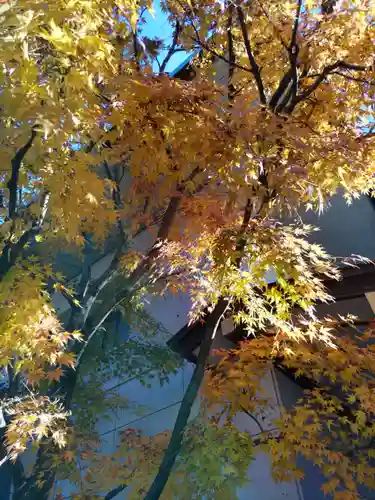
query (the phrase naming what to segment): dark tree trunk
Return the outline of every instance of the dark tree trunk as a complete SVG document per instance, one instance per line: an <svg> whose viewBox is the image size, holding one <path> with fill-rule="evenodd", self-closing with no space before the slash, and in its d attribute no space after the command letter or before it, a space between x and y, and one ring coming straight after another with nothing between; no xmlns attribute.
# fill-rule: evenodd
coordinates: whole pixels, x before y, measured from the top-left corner
<svg viewBox="0 0 375 500"><path fill-rule="evenodd" d="M204 338L201 344L199 353L195 369L181 404L169 444L158 472L151 487L144 500L155 500L159 499L171 473L182 444L184 433L191 411L193 405L197 397L200 386L204 376L206 363L210 352L213 340L219 325L229 305L228 300L221 298L208 318L206 324Z"/></svg>

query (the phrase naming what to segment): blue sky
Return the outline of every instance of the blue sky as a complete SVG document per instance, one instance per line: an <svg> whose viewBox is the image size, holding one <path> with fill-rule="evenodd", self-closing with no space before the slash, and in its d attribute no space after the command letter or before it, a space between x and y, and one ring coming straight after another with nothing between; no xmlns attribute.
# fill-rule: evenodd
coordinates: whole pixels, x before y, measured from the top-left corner
<svg viewBox="0 0 375 500"><path fill-rule="evenodd" d="M151 38L156 37L163 40L165 46L169 46L171 44L173 36L173 28L171 27L167 16L161 9L159 0L154 0L153 5L153 14L146 12L144 16L146 23L142 28L143 35L145 35ZM188 55L186 52L178 52L172 56L166 67L166 72L173 72L183 61L187 59ZM167 52L168 51L162 51L159 61L162 62ZM155 71L159 70L155 62Z"/></svg>

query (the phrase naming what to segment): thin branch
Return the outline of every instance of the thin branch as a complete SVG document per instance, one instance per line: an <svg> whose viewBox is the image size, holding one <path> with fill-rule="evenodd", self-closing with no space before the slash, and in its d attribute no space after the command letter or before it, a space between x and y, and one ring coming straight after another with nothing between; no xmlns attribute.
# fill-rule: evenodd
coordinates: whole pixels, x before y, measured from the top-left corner
<svg viewBox="0 0 375 500"><path fill-rule="evenodd" d="M299 0L295 17L292 35L290 46L290 54L291 74L293 83L291 89L291 93L286 104L289 102L293 102L297 94L298 90L298 73L297 64L298 54L299 50L297 42L298 29L299 25L303 0ZM291 112L293 109L292 105Z"/></svg>
<svg viewBox="0 0 375 500"><path fill-rule="evenodd" d="M173 40L171 45L165 58L160 66L160 73L164 73L167 64L175 52L176 47L182 30L182 26L178 20L176 20L176 22L173 36Z"/></svg>
<svg viewBox="0 0 375 500"><path fill-rule="evenodd" d="M192 38L192 40L196 43L202 48L206 50L212 54L219 59L234 67L250 73L253 73L251 69L247 67L241 65L237 63L232 62L227 58L221 54L220 54L211 48L210 49L209 45L196 38Z"/></svg>
<svg viewBox="0 0 375 500"><path fill-rule="evenodd" d="M262 3L258 0L258 4L264 15L272 26L275 32L277 32L278 35L280 39L280 41L282 45L287 51L289 50L288 46L284 40L282 36L280 31L277 26L271 19L269 14L264 7Z"/></svg>
<svg viewBox="0 0 375 500"><path fill-rule="evenodd" d="M39 229L41 229L45 220L46 214L47 216L48 206L50 201L51 195L49 192L44 192L44 193L41 200L41 209L39 221L38 220L37 227Z"/></svg>
<svg viewBox="0 0 375 500"><path fill-rule="evenodd" d="M91 139L87 145L85 149L86 154L87 153L91 153L96 146L105 138L105 134L109 133L117 129L116 125L111 126L109 129L104 131L104 133L98 140L94 141ZM105 96L99 96L107 100L108 103L112 104L112 100L110 99L105 98Z"/></svg>
<svg viewBox="0 0 375 500"><path fill-rule="evenodd" d="M0 280L3 279L6 274L15 263L28 242L30 241L32 237L37 235L42 228L47 213L50 197L50 193L46 193L42 196L41 207L41 212L39 220L29 229L25 230L16 243L12 243L8 242L3 249L0 256Z"/></svg>
<svg viewBox="0 0 375 500"><path fill-rule="evenodd" d="M174 271L166 271L165 273L158 275L155 282L158 282L162 281L167 280L172 277L181 275L182 274L188 271L188 268L186 267L182 268L175 269Z"/></svg>
<svg viewBox="0 0 375 500"><path fill-rule="evenodd" d="M137 230L133 233L132 234L132 239L136 238L137 237L147 230L153 227L154 227L160 223L162 217L160 215L154 219L148 224L144 223L140 224Z"/></svg>
<svg viewBox="0 0 375 500"><path fill-rule="evenodd" d="M345 69L356 71L367 71L369 68L365 66L351 64L344 61L337 61L337 62L324 68L324 69L320 75L318 75L314 83L310 86L302 93L296 96L295 101L296 104L302 101L308 97L315 91L324 80L328 76L335 70L340 68Z"/></svg>
<svg viewBox="0 0 375 500"><path fill-rule="evenodd" d="M276 90L273 94L269 102L269 105L272 111L277 112L283 111L290 101L290 97L294 94L294 98L291 102L295 102L295 97L297 90L297 83L298 79L297 74L297 70L296 66L290 68L285 74L281 80Z"/></svg>
<svg viewBox="0 0 375 500"><path fill-rule="evenodd" d="M85 237L84 257L83 270L82 268L81 278L76 290L77 296L78 301L82 301L86 295L88 287L91 277L92 266L91 262L90 255L92 249L92 245L90 241Z"/></svg>
<svg viewBox="0 0 375 500"><path fill-rule="evenodd" d="M76 361L76 366L78 366L88 344L109 316L131 293L143 275L149 268L152 261L157 257L164 242L167 238L181 201L181 197L185 188L186 182L191 181L201 170L197 167L191 173L187 179L186 179L177 186L178 195L171 198L167 209L163 217L158 233L156 241L145 258L141 262L129 277L129 287L119 293L116 299L115 304L107 311L96 325L91 331L86 340L84 345L78 355ZM106 279L99 284L97 291L94 297L90 297L90 308L91 308L99 293L113 276L116 270L111 268L115 259L119 258L119 255L116 255L109 268L105 274L107 274ZM117 266L117 260L114 265Z"/></svg>
<svg viewBox="0 0 375 500"><path fill-rule="evenodd" d="M251 217L253 205L252 201L249 197L245 207L243 219L240 232L240 237L236 245L236 249L235 254L241 254L237 257L236 262L237 267L239 267L242 259L242 253L246 244L246 240L244 236L249 224ZM260 212L263 202L259 210Z"/></svg>
<svg viewBox="0 0 375 500"><path fill-rule="evenodd" d="M290 65L290 69L285 74L281 80L276 90L273 94L269 102L269 106L274 112L278 113L282 111L286 111L290 113L294 109L296 101L296 97L298 89L298 73L297 66L298 50L297 39L298 29L303 0L299 0L295 17L291 39L289 47L286 47L289 55Z"/></svg>
<svg viewBox="0 0 375 500"><path fill-rule="evenodd" d="M183 192L184 192L186 183L193 180L201 171L200 167L196 167L186 179L177 186L177 192L178 194L172 197L164 214L162 220L155 242L148 254L146 259L153 259L160 252L160 247L164 241L168 238L168 235L173 224L178 210L180 205Z"/></svg>
<svg viewBox="0 0 375 500"><path fill-rule="evenodd" d="M134 60L136 64L136 68L139 73L140 70L140 65L139 56L140 56L138 48L138 37L137 33L138 25L139 22L142 18L144 14L147 9L148 8L144 6L141 10L139 14L139 16L136 22L134 27L132 27L133 41Z"/></svg>
<svg viewBox="0 0 375 500"><path fill-rule="evenodd" d="M89 290L91 292L91 296L87 300L84 306L83 325L85 326L92 308L100 293L110 282L118 272L118 269L124 245L126 241L126 237L123 223L118 213L116 218L117 222L117 226L119 230L119 241L110 265L106 270L95 282L90 285ZM112 181L115 185L112 192L112 196L116 210L120 208L122 203L121 196L120 183L123 177L124 171L120 178L115 179L106 161L104 165L108 179Z"/></svg>
<svg viewBox="0 0 375 500"><path fill-rule="evenodd" d="M161 73L161 65L159 60L156 54L155 56L155 60L158 66L158 72Z"/></svg>
<svg viewBox="0 0 375 500"><path fill-rule="evenodd" d="M236 8L238 18L240 23L242 34L244 40L245 46L249 61L257 86L260 100L261 104L266 105L266 98L263 83L261 78L260 71L259 67L256 62L253 54L250 41L247 30L244 14L242 9L239 5Z"/></svg>
<svg viewBox="0 0 375 500"><path fill-rule="evenodd" d="M70 304L72 309L72 314L68 329L69 331L75 328L74 322L79 309L84 310L81 318L82 322L81 328L84 330L89 316L94 305L100 293L111 281L117 275L121 256L126 239L123 223L117 214L117 226L119 230L119 240L111 262L109 266L99 278L92 283L91 280L91 271L92 265L85 258L84 267L79 285L77 289L77 296L72 298L66 297ZM104 162L104 166L109 180L115 184L113 188L112 195L116 210L121 206L121 196L119 183L122 177L118 180L115 179L107 163L108 162ZM77 306L77 300L83 302L81 306ZM88 292L90 294L87 298Z"/></svg>
<svg viewBox="0 0 375 500"><path fill-rule="evenodd" d="M241 405L241 411L245 413L248 417L254 421L262 433L266 431L264 429L258 420L254 415L249 412Z"/></svg>
<svg viewBox="0 0 375 500"><path fill-rule="evenodd" d="M369 81L365 79L357 78L347 74L339 72L340 71L335 71L330 74L333 74L338 75L343 77L346 79L357 82L366 84L370 86L375 86L375 81Z"/></svg>
<svg viewBox="0 0 375 500"><path fill-rule="evenodd" d="M340 61L336 64L338 64L338 67L345 69L362 72L363 71L367 71L371 70L371 67L349 63L348 63L344 61Z"/></svg>
<svg viewBox="0 0 375 500"><path fill-rule="evenodd" d="M230 62L228 68L228 96L229 100L232 100L234 96L235 90L233 83L234 68L235 62L235 53L234 48L232 28L233 20L233 13L234 7L231 3L228 9L227 34L228 49L229 59Z"/></svg>
<svg viewBox="0 0 375 500"><path fill-rule="evenodd" d="M67 300L72 310L73 309L76 307L80 307L78 302L74 295L71 294L65 287L61 286L58 288L58 292ZM56 283L55 281L54 285Z"/></svg>
<svg viewBox="0 0 375 500"><path fill-rule="evenodd" d="M275 441L280 441L284 436L285 438L284 434L280 433L276 435L272 434L272 432L276 431L279 429L275 428L274 429L266 430L261 434L270 434L266 437L259 437L258 438L259 434L254 438L252 442L253 446L259 446L259 445L268 443L270 440Z"/></svg>
<svg viewBox="0 0 375 500"><path fill-rule="evenodd" d="M81 359L88 345L97 332L102 326L103 324L110 315L125 299L129 294L127 289L120 294L120 298L116 301L112 307L107 310L107 311L98 322L92 330L85 341L83 346L77 356L76 361L76 368L78 368Z"/></svg>
<svg viewBox="0 0 375 500"><path fill-rule="evenodd" d="M360 138L364 139L373 137L375 134L375 127L372 127Z"/></svg>
<svg viewBox="0 0 375 500"><path fill-rule="evenodd" d="M84 305L83 324L83 328L86 326L87 320L96 301L98 297L101 292L111 281L118 273L118 269L120 257L122 253L122 244L118 246L110 265L106 271L102 274L94 284L90 284L89 289L91 295L87 300Z"/></svg>
<svg viewBox="0 0 375 500"><path fill-rule="evenodd" d="M91 276L92 264L90 257L91 244L86 237L85 243L83 265L80 279L75 292L74 296L69 298L69 294L63 289L61 290L64 296L69 303L71 310L70 317L67 326L67 331L71 331L81 329L83 325L81 324L82 315L81 313L83 308L82 304L88 288Z"/></svg>
<svg viewBox="0 0 375 500"><path fill-rule="evenodd" d="M343 447L341 442L340 441L339 446L333 446L332 448L336 451L338 451L342 453L346 456L352 458L357 457L359 456L361 452L366 452L366 451L374 449L374 447L375 441L373 437L370 437L368 441L366 441L361 444L355 444L351 447Z"/></svg>
<svg viewBox="0 0 375 500"><path fill-rule="evenodd" d="M29 139L26 144L17 151L11 162L12 167L12 171L11 176L7 184L7 188L9 189L9 218L13 219L16 213L17 203L17 194L18 188L19 172L24 158L27 153L30 149L37 135L37 131L33 128Z"/></svg>
<svg viewBox="0 0 375 500"><path fill-rule="evenodd" d="M299 24L303 0L299 0L298 2L296 14L295 16L293 29L290 46L289 50L293 55L294 51L297 56L297 37Z"/></svg>
<svg viewBox="0 0 375 500"><path fill-rule="evenodd" d="M136 64L136 68L139 73L140 70L139 52L138 47L138 37L137 33L138 23L141 17L143 16L144 10L143 10L137 20L134 27L132 28L133 42L134 60ZM145 8L146 7L142 8L145 9Z"/></svg>
<svg viewBox="0 0 375 500"><path fill-rule="evenodd" d="M137 30L135 27L133 34L133 44L134 58L136 65L137 71L140 71L139 55L138 50L137 34Z"/></svg>

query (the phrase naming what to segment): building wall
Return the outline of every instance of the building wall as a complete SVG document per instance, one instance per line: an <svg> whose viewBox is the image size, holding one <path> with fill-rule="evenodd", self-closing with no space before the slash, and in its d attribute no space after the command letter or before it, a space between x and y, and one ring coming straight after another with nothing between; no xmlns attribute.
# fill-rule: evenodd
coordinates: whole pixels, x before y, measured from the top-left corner
<svg viewBox="0 0 375 500"><path fill-rule="evenodd" d="M373 259L375 258L375 207L374 202L368 196L362 196L360 199L356 200L349 206L341 195L336 195L331 201L330 206L320 215L312 211L308 211L301 214L302 218L305 222L320 228L319 232L314 233L313 238L314 241L323 245L330 254L334 256L348 256L352 254L356 254Z"/></svg>

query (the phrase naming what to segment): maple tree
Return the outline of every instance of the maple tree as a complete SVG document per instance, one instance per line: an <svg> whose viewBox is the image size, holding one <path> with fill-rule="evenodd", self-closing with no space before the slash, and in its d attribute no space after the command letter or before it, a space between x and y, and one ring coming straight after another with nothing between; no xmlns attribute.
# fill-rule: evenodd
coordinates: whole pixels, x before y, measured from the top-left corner
<svg viewBox="0 0 375 500"><path fill-rule="evenodd" d="M221 319L232 311L250 333L268 331L275 333L258 358L251 341L238 351L241 388L265 359L281 356L303 373L308 359L317 364L316 378L332 378L343 361L358 362L356 371L339 373L347 383L345 391L357 403L355 422L344 416L336 394L315 392L308 406L302 404L280 422L280 436L265 439L273 452L275 468L281 478L290 468L285 456L285 435L291 448L320 463L322 454L330 461L327 473L331 474L339 456L328 438L319 449L315 445L321 437L321 422L309 428L309 418L317 418L316 406L324 406L332 430L339 427L361 447L363 437L371 438L371 383L365 375L373 352L349 341L345 345L314 317L313 304L331 299L323 284L323 276L339 278L335 263L320 247L308 241L309 228L282 224L283 216L293 214L301 206L319 209L340 189L349 200L373 189L374 134L374 6L370 0L347 2L263 2L161 1L175 32L169 46L146 36L144 13L152 9L152 2L99 0L10 1L0 4L1 157L2 161L0 286L1 364L8 370L10 382L4 412L8 412L6 460L16 460L31 439L37 442L38 454L32 474L19 480L13 498L46 499L55 480L61 450L69 436L69 415L80 392L79 377L106 322L120 309L130 316L145 291L189 292L193 300L192 320L200 319L206 310L204 338L193 377L188 387L171 438L149 492L147 480L141 488L147 499L160 497L178 457L190 411L205 373L206 360ZM336 490L337 498L356 494L351 478L370 485L370 470L362 460L341 470L342 459L326 491ZM74 290L49 264L57 250L75 248L83 254L82 272ZM186 83L163 74L175 51L200 48L196 79ZM102 245L114 234L111 263L101 276L93 278L89 247ZM69 303L69 317L59 319L50 297L57 289ZM133 250L131 242L146 230L152 233L155 242L143 252ZM226 394L232 375L218 382L214 375L208 379L219 396ZM269 288L266 277L269 270L275 270L278 287ZM237 385L232 383L230 411L236 411ZM17 400L22 386L33 392ZM126 480L126 474L118 469L116 482ZM320 348L309 359L308 354L315 344ZM304 318L294 319L297 306ZM42 249L49 249L48 260Z"/></svg>

